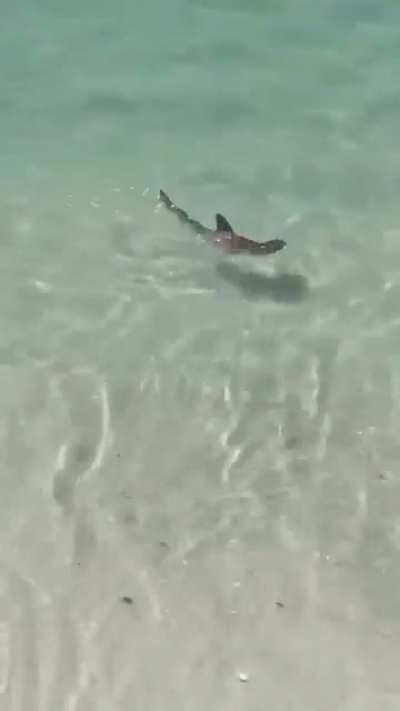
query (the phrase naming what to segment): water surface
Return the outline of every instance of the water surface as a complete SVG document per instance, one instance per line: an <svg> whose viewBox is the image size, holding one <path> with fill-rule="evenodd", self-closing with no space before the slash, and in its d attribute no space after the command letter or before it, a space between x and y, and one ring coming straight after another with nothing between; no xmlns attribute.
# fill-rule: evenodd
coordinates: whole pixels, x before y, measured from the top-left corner
<svg viewBox="0 0 400 711"><path fill-rule="evenodd" d="M141 7L125 2L72 2L61 7L20 1L3 12L0 48L0 219L2 292L0 356L1 524L0 694L3 708L15 711L241 710L290 709L395 711L399 706L398 651L400 527L398 465L400 452L399 211L399 4L391 0L253 1L225 0L151 0ZM260 240L282 234L289 247L268 261L225 257L199 241L156 204L160 186L196 218L211 226L218 210L241 232Z"/></svg>

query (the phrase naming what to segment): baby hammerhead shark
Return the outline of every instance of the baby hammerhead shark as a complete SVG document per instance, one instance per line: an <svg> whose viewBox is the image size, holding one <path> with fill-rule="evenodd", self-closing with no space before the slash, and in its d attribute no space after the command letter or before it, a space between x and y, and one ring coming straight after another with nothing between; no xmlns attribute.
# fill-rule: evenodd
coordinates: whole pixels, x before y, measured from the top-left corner
<svg viewBox="0 0 400 711"><path fill-rule="evenodd" d="M225 250L232 253L249 253L257 255L266 255L274 253L282 249L286 246L286 242L281 239L274 239L264 242L257 242L237 234L224 216L220 214L216 214L216 229L212 230L204 226L199 222L189 217L187 213L172 202L163 190L160 190L159 199L171 212L175 213L180 220L195 230L197 234L204 236L208 241Z"/></svg>

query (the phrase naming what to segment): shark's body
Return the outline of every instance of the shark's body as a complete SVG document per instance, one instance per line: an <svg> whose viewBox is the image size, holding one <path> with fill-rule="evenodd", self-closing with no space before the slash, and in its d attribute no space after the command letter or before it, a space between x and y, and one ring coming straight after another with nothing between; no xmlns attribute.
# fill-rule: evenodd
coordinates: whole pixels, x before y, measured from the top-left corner
<svg viewBox="0 0 400 711"><path fill-rule="evenodd" d="M196 220L190 218L186 212L173 203L164 191L160 190L159 198L161 202L183 222L193 229L196 233L202 235L206 240L228 252L235 253L248 253L258 255L266 255L274 253L286 246L286 241L279 239L274 239L264 242L257 242L237 234L224 216L220 214L216 214L216 229L213 230L206 227Z"/></svg>

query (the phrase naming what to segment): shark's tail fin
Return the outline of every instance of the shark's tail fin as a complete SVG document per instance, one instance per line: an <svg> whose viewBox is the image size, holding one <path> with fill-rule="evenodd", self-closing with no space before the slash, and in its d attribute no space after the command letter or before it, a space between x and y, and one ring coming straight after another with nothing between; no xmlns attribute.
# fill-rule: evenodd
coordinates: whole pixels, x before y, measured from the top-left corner
<svg viewBox="0 0 400 711"><path fill-rule="evenodd" d="M172 201L170 199L166 193L161 189L160 188L159 195L159 200L165 205L169 208L171 208L173 205Z"/></svg>
<svg viewBox="0 0 400 711"><path fill-rule="evenodd" d="M164 191L160 189L159 194L159 200L164 204L166 208L172 212L184 223L188 225L198 233L203 234L208 232L209 230L197 221L192 219L188 216L187 212L180 208L174 203L172 201Z"/></svg>

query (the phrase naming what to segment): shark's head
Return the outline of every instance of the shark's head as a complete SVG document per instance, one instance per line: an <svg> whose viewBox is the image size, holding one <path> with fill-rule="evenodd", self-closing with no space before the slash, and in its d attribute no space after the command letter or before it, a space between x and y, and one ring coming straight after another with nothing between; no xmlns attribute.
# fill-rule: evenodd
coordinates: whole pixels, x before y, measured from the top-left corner
<svg viewBox="0 0 400 711"><path fill-rule="evenodd" d="M255 248L251 250L253 253L261 255L270 254L274 253L281 250L286 246L286 242L281 239L273 239L268 241L260 243L255 243Z"/></svg>
<svg viewBox="0 0 400 711"><path fill-rule="evenodd" d="M216 216L216 232L219 236L219 241L229 243L231 250L237 252L245 252L257 255L266 255L274 253L281 250L286 246L286 242L281 239L274 239L264 242L257 242L244 236L237 234L224 216L218 213Z"/></svg>
<svg viewBox="0 0 400 711"><path fill-rule="evenodd" d="M232 234L231 237L233 251L246 252L252 255L269 255L281 250L286 246L286 242L281 239L274 239L264 242L257 242L240 235Z"/></svg>

